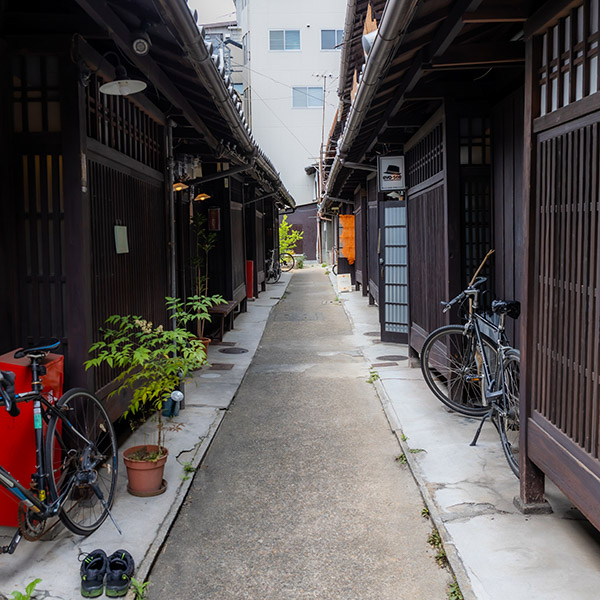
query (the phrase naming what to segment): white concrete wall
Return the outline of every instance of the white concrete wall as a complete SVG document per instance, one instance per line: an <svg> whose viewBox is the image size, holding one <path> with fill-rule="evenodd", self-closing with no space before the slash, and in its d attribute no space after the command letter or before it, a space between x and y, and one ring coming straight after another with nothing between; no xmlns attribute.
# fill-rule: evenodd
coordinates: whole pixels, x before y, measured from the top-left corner
<svg viewBox="0 0 600 600"><path fill-rule="evenodd" d="M314 202L314 177L306 174L304 168L318 161L322 138L323 108L292 108L292 90L293 86L323 87L323 75L326 75L324 137L327 138L337 106L337 92L341 50L321 50L321 29L343 29L346 6L346 0L237 0L238 24L249 41L249 64L245 67L250 93L252 130L256 140L280 172L282 180L298 204ZM297 51L269 51L269 33L271 29L300 30L301 49Z"/></svg>

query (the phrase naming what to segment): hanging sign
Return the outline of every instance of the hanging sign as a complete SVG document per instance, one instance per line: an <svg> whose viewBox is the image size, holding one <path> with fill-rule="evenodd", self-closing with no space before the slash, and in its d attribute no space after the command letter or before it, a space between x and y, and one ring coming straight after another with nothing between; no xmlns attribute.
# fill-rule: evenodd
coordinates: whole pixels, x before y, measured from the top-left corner
<svg viewBox="0 0 600 600"><path fill-rule="evenodd" d="M337 291L341 293L342 292L352 292L351 275L348 273L344 274L337 274Z"/></svg>
<svg viewBox="0 0 600 600"><path fill-rule="evenodd" d="M402 190L406 189L405 166L404 156L378 156L378 191L382 192Z"/></svg>
<svg viewBox="0 0 600 600"><path fill-rule="evenodd" d="M220 222L220 208L208 208L208 227L209 231L221 231Z"/></svg>

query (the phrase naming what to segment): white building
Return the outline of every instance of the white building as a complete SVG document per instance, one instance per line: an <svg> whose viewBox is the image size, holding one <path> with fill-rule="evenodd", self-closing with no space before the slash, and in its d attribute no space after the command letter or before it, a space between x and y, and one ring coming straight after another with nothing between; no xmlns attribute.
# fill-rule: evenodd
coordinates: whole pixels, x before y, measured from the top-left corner
<svg viewBox="0 0 600 600"><path fill-rule="evenodd" d="M314 168L309 176L305 168L318 164L322 141L326 141L337 107L337 93L341 46L346 6L346 0L236 0L237 22L242 34L243 53L244 103L246 114L256 140L280 171L281 178L298 205L317 201Z"/></svg>

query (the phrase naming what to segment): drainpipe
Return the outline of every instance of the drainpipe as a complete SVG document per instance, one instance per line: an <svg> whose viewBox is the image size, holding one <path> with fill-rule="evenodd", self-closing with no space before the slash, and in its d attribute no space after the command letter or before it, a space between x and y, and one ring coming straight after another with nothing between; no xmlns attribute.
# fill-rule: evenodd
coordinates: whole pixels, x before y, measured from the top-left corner
<svg viewBox="0 0 600 600"><path fill-rule="evenodd" d="M337 92L340 99L344 93L344 83L343 78L345 75L350 57L349 49L353 42L352 37L356 12L356 8L357 0L348 0L344 26L342 50L340 60L340 78ZM343 106L340 102L340 110Z"/></svg>
<svg viewBox="0 0 600 600"><path fill-rule="evenodd" d="M387 74L386 63L399 40L402 33L408 25L415 9L420 0L388 0L383 13L374 43L368 56L355 98L349 113L328 180L326 195L331 194L333 185L342 166L342 159L348 155L357 136L365 116L370 107L380 81Z"/></svg>

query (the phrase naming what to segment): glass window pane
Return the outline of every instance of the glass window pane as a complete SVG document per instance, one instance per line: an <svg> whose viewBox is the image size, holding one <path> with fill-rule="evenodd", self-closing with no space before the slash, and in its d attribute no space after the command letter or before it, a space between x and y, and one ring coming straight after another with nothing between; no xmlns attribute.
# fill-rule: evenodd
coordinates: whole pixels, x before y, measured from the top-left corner
<svg viewBox="0 0 600 600"><path fill-rule="evenodd" d="M321 30L321 49L326 50L334 49L334 47L336 44L336 34L335 30Z"/></svg>
<svg viewBox="0 0 600 600"><path fill-rule="evenodd" d="M285 30L285 50L300 50L300 30Z"/></svg>
<svg viewBox="0 0 600 600"><path fill-rule="evenodd" d="M299 108L303 108L307 106L307 91L305 87L293 87L293 107Z"/></svg>
<svg viewBox="0 0 600 600"><path fill-rule="evenodd" d="M312 107L321 107L323 104L323 89L320 87L308 87L308 99L307 106Z"/></svg>
<svg viewBox="0 0 600 600"><path fill-rule="evenodd" d="M270 32L270 50L284 50L284 30L274 30Z"/></svg>
<svg viewBox="0 0 600 600"><path fill-rule="evenodd" d="M337 30L337 34L336 45L339 46L342 44L343 40L343 30Z"/></svg>

